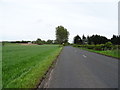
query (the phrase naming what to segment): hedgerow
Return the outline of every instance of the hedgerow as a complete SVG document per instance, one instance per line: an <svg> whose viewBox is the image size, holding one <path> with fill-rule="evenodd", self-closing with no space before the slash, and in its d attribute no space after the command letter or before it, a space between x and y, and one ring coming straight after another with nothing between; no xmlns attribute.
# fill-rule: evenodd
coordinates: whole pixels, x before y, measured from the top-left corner
<svg viewBox="0 0 120 90"><path fill-rule="evenodd" d="M87 45L79 45L75 44L72 46L77 47L84 48L96 50L102 51L103 50L109 50L116 49L120 49L120 45L112 45L112 43L110 42L108 42L104 44L91 45L85 44Z"/></svg>

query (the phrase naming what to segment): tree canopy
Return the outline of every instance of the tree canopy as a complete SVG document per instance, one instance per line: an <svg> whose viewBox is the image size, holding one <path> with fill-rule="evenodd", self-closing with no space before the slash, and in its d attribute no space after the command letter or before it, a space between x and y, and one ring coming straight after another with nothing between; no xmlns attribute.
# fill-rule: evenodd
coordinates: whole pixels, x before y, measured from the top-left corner
<svg viewBox="0 0 120 90"><path fill-rule="evenodd" d="M96 44L94 45L99 44L104 44L108 42L110 42L115 45L120 45L120 35L112 35L114 36L110 39L107 38L107 37L99 35L95 34L97 35L87 36L87 39L83 34L82 39L82 41L81 39L82 43L79 43L78 39L82 38L78 35L74 37L74 44L86 44L87 41L87 44Z"/></svg>
<svg viewBox="0 0 120 90"><path fill-rule="evenodd" d="M58 26L57 28L56 26L56 39L57 43L62 44L63 43L67 43L68 41L69 31L68 33L67 29L62 26Z"/></svg>
<svg viewBox="0 0 120 90"><path fill-rule="evenodd" d="M80 36L78 35L74 37L74 44L82 44L82 40Z"/></svg>
<svg viewBox="0 0 120 90"><path fill-rule="evenodd" d="M113 35L112 39L111 37L111 42L116 45L116 44L119 45L120 45L120 35L116 36L117 35Z"/></svg>

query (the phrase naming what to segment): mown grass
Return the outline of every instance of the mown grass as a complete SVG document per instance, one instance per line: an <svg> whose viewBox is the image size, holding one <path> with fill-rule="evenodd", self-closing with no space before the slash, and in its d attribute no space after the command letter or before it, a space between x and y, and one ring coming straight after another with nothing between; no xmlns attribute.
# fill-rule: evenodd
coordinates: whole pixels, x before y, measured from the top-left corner
<svg viewBox="0 0 120 90"><path fill-rule="evenodd" d="M3 55L2 68L3 76L2 74L3 84L3 88L35 88L37 84L38 84L40 80L44 75L46 71L47 71L49 67L55 59L59 54L59 53L62 48L57 45L19 45L15 44L17 45L7 45L3 46Z"/></svg>
<svg viewBox="0 0 120 90"><path fill-rule="evenodd" d="M119 49L117 50L111 50L99 51L91 49L81 48L79 49L82 49L93 52L98 53L109 56L117 58L120 58L120 50Z"/></svg>

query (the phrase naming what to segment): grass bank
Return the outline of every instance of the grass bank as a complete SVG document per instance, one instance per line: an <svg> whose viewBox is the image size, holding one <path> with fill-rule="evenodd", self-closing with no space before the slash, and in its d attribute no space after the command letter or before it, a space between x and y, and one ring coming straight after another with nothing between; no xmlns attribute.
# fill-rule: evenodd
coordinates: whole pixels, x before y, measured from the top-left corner
<svg viewBox="0 0 120 90"><path fill-rule="evenodd" d="M91 49L81 48L79 49L81 49L93 52L101 54L108 56L114 57L115 58L119 58L120 60L120 50L112 50L100 51Z"/></svg>
<svg viewBox="0 0 120 90"><path fill-rule="evenodd" d="M62 48L57 45L19 45L15 44L17 45L10 44L12 45L7 45L3 46L2 56L2 67L3 73L2 77L3 81L3 88L35 88L36 86L42 78L52 63L56 58L59 54Z"/></svg>

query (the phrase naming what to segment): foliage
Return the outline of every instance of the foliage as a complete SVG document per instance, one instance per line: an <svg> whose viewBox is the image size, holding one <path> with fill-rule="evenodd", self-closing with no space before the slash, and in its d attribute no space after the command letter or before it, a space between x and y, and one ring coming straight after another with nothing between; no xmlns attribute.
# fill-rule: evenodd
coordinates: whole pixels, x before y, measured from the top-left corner
<svg viewBox="0 0 120 90"><path fill-rule="evenodd" d="M108 42L104 44L100 44L94 45L95 44L91 45L79 45L75 44L72 46L77 47L78 47L90 49L99 50L99 51L106 50L116 49L120 47L120 45L118 46L119 45L115 46L117 45L112 45L112 43L110 42Z"/></svg>
<svg viewBox="0 0 120 90"><path fill-rule="evenodd" d="M74 44L82 44L82 40L79 35L78 35L74 37Z"/></svg>
<svg viewBox="0 0 120 90"><path fill-rule="evenodd" d="M106 37L98 35L93 35L90 37L91 43L92 45L92 43L96 45L97 44L104 44L109 41L108 40Z"/></svg>
<svg viewBox="0 0 120 90"><path fill-rule="evenodd" d="M12 41L9 43L27 43L32 41L27 41L21 40L23 41Z"/></svg>
<svg viewBox="0 0 120 90"><path fill-rule="evenodd" d="M60 44L69 42L68 41L68 39L69 33L66 28L62 27L64 26L59 26L57 27L56 28L56 41Z"/></svg>
<svg viewBox="0 0 120 90"><path fill-rule="evenodd" d="M48 44L54 44L53 41L55 40L52 40L48 39L47 41L43 40L42 40L39 38L35 41L32 42L39 45Z"/></svg>
<svg viewBox="0 0 120 90"><path fill-rule="evenodd" d="M91 45L91 44L94 44L97 45L97 44L104 44L108 42L111 42L113 45L120 45L120 35L113 35L113 37L111 39L108 39L105 36L101 36L96 34L97 35L87 36L87 38L84 35L82 36L82 44L88 44ZM74 44L78 44L76 42L74 42ZM78 34L79 38L81 38ZM79 44L81 44L80 42ZM74 40L75 41L75 40Z"/></svg>
<svg viewBox="0 0 120 90"><path fill-rule="evenodd" d="M101 51L102 49L103 51L103 45L96 44L98 45L95 45L94 49L97 50Z"/></svg>
<svg viewBox="0 0 120 90"><path fill-rule="evenodd" d="M82 39L82 44L86 44L87 43L87 39L83 34Z"/></svg>
<svg viewBox="0 0 120 90"><path fill-rule="evenodd" d="M112 47L112 43L110 42L106 42L105 45L106 48L110 50Z"/></svg>
<svg viewBox="0 0 120 90"><path fill-rule="evenodd" d="M35 43L39 45L42 45L43 43L41 39L39 38L38 38Z"/></svg>
<svg viewBox="0 0 120 90"><path fill-rule="evenodd" d="M47 40L47 42L45 43L49 44L53 44L53 40Z"/></svg>
<svg viewBox="0 0 120 90"><path fill-rule="evenodd" d="M99 44L104 44L109 41L108 40L106 37L98 35L87 36L87 39L83 34L82 38L81 42L82 40L82 44L96 44L94 45ZM76 44L75 41L74 44ZM81 38L80 36L79 38ZM81 44L81 43L80 42L80 44Z"/></svg>
<svg viewBox="0 0 120 90"><path fill-rule="evenodd" d="M120 45L120 35L116 36L117 35L113 35L113 37L111 39L112 44L116 45Z"/></svg>
<svg viewBox="0 0 120 90"><path fill-rule="evenodd" d="M118 45L118 49L120 49L120 45Z"/></svg>

